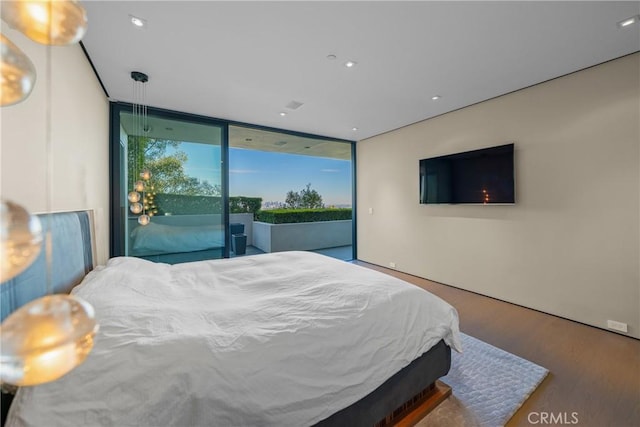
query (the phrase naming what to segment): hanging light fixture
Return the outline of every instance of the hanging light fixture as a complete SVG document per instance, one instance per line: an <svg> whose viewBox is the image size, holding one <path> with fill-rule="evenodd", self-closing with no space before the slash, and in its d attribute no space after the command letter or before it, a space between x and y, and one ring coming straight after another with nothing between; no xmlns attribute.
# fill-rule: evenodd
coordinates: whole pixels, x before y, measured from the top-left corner
<svg viewBox="0 0 640 427"><path fill-rule="evenodd" d="M130 203L129 209L133 214L140 215L138 218L138 223L143 226L149 224L151 218L157 211L154 200L156 194L154 188L151 184L152 173L149 169L145 168L141 171L137 169L142 159L136 158L134 163L135 167L133 173L136 178L141 178L133 183L133 189L128 194L128 199ZM150 131L150 127L148 124L147 108L145 104L146 87L145 85L149 79L145 73L134 71L130 73L133 81L133 94L134 100L132 104L132 109L133 123L130 143L135 144L137 157L144 155L138 151L140 144L140 138L144 138L142 135Z"/></svg>
<svg viewBox="0 0 640 427"><path fill-rule="evenodd" d="M23 0L13 1L2 0L1 5L1 11L3 19L9 26L18 30L34 41L45 45L67 45L79 42L85 34L87 27L87 17L84 9L76 0L55 0L39 1Z"/></svg>
<svg viewBox="0 0 640 427"><path fill-rule="evenodd" d="M55 294L36 299L14 311L0 324L0 382L20 386L42 384L56 379L67 373L83 362L93 347L93 339L98 329L92 306L80 298L71 295ZM17 204L7 201L0 201L0 283L4 283L22 272L35 260L43 244L43 233L39 220ZM34 40L41 42L36 35L44 31L48 44L60 44L63 36L69 32L61 30L58 26L65 18L60 14L61 10L72 10L61 3L77 3L52 1L42 2L21 1L17 2L3 1L1 12L4 19ZM47 95L46 118L47 183L46 189L47 211L51 212L51 161L52 157L51 124L51 47L47 51ZM51 239L49 232L45 236L47 290L51 295L52 268ZM5 104L5 77L12 75L5 72L5 63L11 64L9 51L5 51L5 39L2 35L2 106L11 104ZM42 28L39 23L20 13L23 9L36 13L35 18L47 18L46 27ZM75 15L71 14L68 19L76 21Z"/></svg>
<svg viewBox="0 0 640 427"><path fill-rule="evenodd" d="M0 33L1 70L0 83L0 106L6 106L13 105L27 98L34 86L36 78L36 73L34 65L28 57L13 43L5 36Z"/></svg>
<svg viewBox="0 0 640 427"><path fill-rule="evenodd" d="M40 251L43 238L41 225L39 219L31 214L21 206L10 201L1 200L0 203L0 240L1 244L0 249L0 283L7 281L24 271L36 258Z"/></svg>
<svg viewBox="0 0 640 427"><path fill-rule="evenodd" d="M0 10L3 20L11 27L21 32L34 41L47 45L66 45L76 43L81 40L87 30L87 19L85 9L76 0L52 0L42 1L20 0L16 1L4 0L0 4ZM35 83L36 75L34 66L27 56L5 36L1 34L0 45L1 54L0 99L0 106L8 106L20 102L28 97Z"/></svg>
<svg viewBox="0 0 640 427"><path fill-rule="evenodd" d="M66 374L84 361L92 349L94 336L98 329L92 306L80 298L63 294L54 294L37 299L21 307L5 319L0 328L1 334L0 380L4 383L20 386L37 385L55 380Z"/></svg>

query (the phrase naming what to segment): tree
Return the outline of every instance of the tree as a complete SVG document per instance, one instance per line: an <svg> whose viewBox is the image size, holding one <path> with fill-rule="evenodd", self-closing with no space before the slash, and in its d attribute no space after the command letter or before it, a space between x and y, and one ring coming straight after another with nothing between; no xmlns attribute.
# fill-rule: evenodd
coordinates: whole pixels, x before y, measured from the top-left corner
<svg viewBox="0 0 640 427"><path fill-rule="evenodd" d="M285 203L287 207L293 209L297 209L301 207L301 197L299 193L293 191L289 191L286 196Z"/></svg>
<svg viewBox="0 0 640 427"><path fill-rule="evenodd" d="M315 189L311 189L311 184L309 183L306 187L299 192L289 191L286 196L285 203L288 207L293 209L304 208L324 208L322 197Z"/></svg>
<svg viewBox="0 0 640 427"><path fill-rule="evenodd" d="M309 183L306 188L301 191L301 206L304 208L325 208L322 200L322 196L315 190L310 189L311 184Z"/></svg>
<svg viewBox="0 0 640 427"><path fill-rule="evenodd" d="M220 196L222 187L187 175L184 170L184 165L188 159L187 153L179 150L181 142L179 141L156 139L146 137L128 136L128 154L129 188L133 188L134 182L140 179L136 173L148 168L152 174L151 182L156 193L191 195ZM167 155L166 150L170 147L176 150L173 154Z"/></svg>

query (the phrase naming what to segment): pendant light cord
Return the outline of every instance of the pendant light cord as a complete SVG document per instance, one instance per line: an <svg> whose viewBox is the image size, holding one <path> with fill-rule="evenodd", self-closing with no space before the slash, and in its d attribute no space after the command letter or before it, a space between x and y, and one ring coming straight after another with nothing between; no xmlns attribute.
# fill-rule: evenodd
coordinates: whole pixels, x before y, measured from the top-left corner
<svg viewBox="0 0 640 427"><path fill-rule="evenodd" d="M46 98L45 119L45 124L46 178L45 192L46 214L45 239L46 277L46 292L50 296L53 292L52 279L52 237L51 233L52 225L52 218L53 178L52 115L52 47L49 43L45 48L46 56L46 65L45 94ZM47 7L49 16L48 24L49 36L51 39L52 28L53 4L49 2Z"/></svg>

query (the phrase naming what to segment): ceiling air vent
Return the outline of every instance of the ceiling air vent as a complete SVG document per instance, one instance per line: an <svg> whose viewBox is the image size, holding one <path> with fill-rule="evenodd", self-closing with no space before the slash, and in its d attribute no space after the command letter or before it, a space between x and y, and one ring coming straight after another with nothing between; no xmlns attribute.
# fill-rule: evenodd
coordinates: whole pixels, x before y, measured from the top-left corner
<svg viewBox="0 0 640 427"><path fill-rule="evenodd" d="M285 107L288 109L295 110L302 106L304 104L301 102L291 100Z"/></svg>

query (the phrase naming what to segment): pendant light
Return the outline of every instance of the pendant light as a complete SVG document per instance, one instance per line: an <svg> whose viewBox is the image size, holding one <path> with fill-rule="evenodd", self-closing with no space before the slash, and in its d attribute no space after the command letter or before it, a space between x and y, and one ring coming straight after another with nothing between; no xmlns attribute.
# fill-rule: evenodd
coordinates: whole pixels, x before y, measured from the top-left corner
<svg viewBox="0 0 640 427"><path fill-rule="evenodd" d="M147 108L145 104L146 86L145 86L149 79L145 73L134 71L130 73L133 81L133 96L132 111L133 123L129 143L135 144L136 158L135 164L136 168L132 173L139 179L133 185L133 189L128 194L129 208L130 212L136 215L140 215L137 220L140 225L144 226L149 224L152 216L157 213L157 209L154 203L154 199L156 194L150 181L152 176L151 170L145 168L141 172L137 168L140 160L139 157L145 155L139 152L140 141L144 134L148 133L150 129L148 122Z"/></svg>
<svg viewBox="0 0 640 427"><path fill-rule="evenodd" d="M64 294L51 295L52 270L51 233L44 233L44 245L41 223L21 206L9 201L0 201L0 237L1 261L0 280L2 284L20 273L35 260L43 245L45 247L46 275L48 295L34 300L22 306L9 315L0 326L0 383L21 386L37 385L58 379L83 362L93 347L93 340L98 328L92 306L80 298ZM2 2L2 17L35 40L31 35L43 30L39 26L32 33L30 25L36 25L25 16L13 13L34 4L42 9L45 17L55 17L48 21L47 33L51 35L48 41L59 41L62 33L55 25L60 18L60 2ZM46 195L47 211L51 212L52 181L51 94L51 46L46 49L46 133ZM5 61L5 52L3 47L2 58L3 68ZM4 67L1 76L5 78ZM14 3L8 7L4 3Z"/></svg>
<svg viewBox="0 0 640 427"><path fill-rule="evenodd" d="M3 19L9 26L18 30L34 41L46 45L67 45L79 42L85 34L87 27L87 19L85 9L75 0L58 0L36 1L24 0L12 1L2 0L1 5L1 11Z"/></svg>
<svg viewBox="0 0 640 427"><path fill-rule="evenodd" d="M34 65L28 57L13 43L5 36L0 33L1 71L0 84L0 106L7 106L15 104L27 98L34 86L36 78L36 73Z"/></svg>
<svg viewBox="0 0 640 427"><path fill-rule="evenodd" d="M1 333L0 380L4 383L20 386L28 386L40 384L55 380L66 374L84 361L92 349L94 336L98 329L92 306L80 298L64 294L54 294L37 299L21 307L5 319L0 328Z"/></svg>
<svg viewBox="0 0 640 427"><path fill-rule="evenodd" d="M0 2L0 10L2 18L9 26L21 32L34 41L47 45L66 45L76 43L84 36L87 28L87 19L85 9L76 0L52 0L42 1L20 0L16 1L4 0ZM36 78L35 68L27 56L5 36L1 34L0 45L1 54L0 99L0 106L7 106L15 104L27 98L33 88Z"/></svg>
<svg viewBox="0 0 640 427"><path fill-rule="evenodd" d="M43 238L41 224L38 218L19 205L10 201L1 200L0 205L0 283L7 281L24 271L36 258L40 251Z"/></svg>

